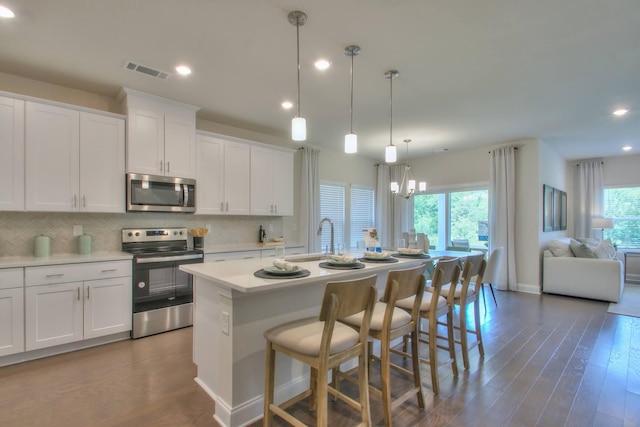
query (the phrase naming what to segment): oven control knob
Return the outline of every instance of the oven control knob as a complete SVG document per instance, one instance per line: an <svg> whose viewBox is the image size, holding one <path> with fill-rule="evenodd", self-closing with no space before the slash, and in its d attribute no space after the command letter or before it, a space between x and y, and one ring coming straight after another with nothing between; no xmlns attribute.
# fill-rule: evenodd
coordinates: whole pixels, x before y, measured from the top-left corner
<svg viewBox="0 0 640 427"><path fill-rule="evenodd" d="M132 231L131 233L130 231L128 234L129 237L132 237L133 235Z"/></svg>
<svg viewBox="0 0 640 427"><path fill-rule="evenodd" d="M183 235L183 232L181 231L178 233L181 235Z"/></svg>
<svg viewBox="0 0 640 427"><path fill-rule="evenodd" d="M136 231L135 236L140 236L140 234L141 233L137 232Z"/></svg>
<svg viewBox="0 0 640 427"><path fill-rule="evenodd" d="M138 288L142 289L146 287L146 283L144 282L139 282L138 284Z"/></svg>

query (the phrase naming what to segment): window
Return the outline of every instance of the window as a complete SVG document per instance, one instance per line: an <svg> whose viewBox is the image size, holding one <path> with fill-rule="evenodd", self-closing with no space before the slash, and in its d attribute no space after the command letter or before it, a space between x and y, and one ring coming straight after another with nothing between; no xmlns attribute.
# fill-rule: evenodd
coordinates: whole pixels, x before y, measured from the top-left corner
<svg viewBox="0 0 640 427"><path fill-rule="evenodd" d="M344 242L349 248L354 249L357 247L357 241L363 239L362 230L371 227L375 227L375 219L374 190L371 188L352 186L350 194L350 237L349 242Z"/></svg>
<svg viewBox="0 0 640 427"><path fill-rule="evenodd" d="M358 240L362 240L362 229L375 226L374 215L375 209L373 188L351 186L348 193L345 184L321 183L320 187L321 207L321 218L330 217L334 225L334 244L344 243L346 248L356 248ZM323 251L330 246L330 226L323 225L321 240L321 247Z"/></svg>
<svg viewBox="0 0 640 427"><path fill-rule="evenodd" d="M485 227L488 222L488 190L484 189L477 190L455 191L414 196L414 226L417 232L426 233L431 245L439 249L444 249L451 244L452 239L468 239L471 247L484 248L488 245Z"/></svg>
<svg viewBox="0 0 640 427"><path fill-rule="evenodd" d="M623 187L619 188L609 188L604 190L604 217L613 218L614 228L609 230L605 229L603 238L610 238L618 248L636 249L640 248L640 187Z"/></svg>

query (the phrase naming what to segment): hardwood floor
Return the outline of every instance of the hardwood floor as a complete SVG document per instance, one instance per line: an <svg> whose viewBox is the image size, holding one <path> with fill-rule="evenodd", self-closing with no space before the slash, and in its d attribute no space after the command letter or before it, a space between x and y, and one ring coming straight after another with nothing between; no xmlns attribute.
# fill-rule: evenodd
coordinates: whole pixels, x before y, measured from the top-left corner
<svg viewBox="0 0 640 427"><path fill-rule="evenodd" d="M456 380L448 367L441 368L441 394L435 397L430 390L428 366L422 370L426 408L421 412L413 399L405 403L393 414L395 426L640 426L640 318L606 314L608 303L558 296L497 292L498 305L497 309L488 295L487 312L481 314L486 356L480 359L476 348L471 350L471 370L464 372L459 358L460 376ZM133 341L126 341L16 365L0 368L0 426L206 426L217 426L212 417L215 405L193 380L196 370L191 361L191 327ZM352 425L358 420L357 413L341 402L331 402L330 426ZM295 415L313 425L314 414L308 412L305 404L301 403L291 408ZM376 426L382 426L382 410L378 398L371 396L372 416ZM392 378L392 383L401 389L403 380L400 376ZM375 367L371 381L379 381ZM342 389L349 390L349 382L343 382ZM287 425L276 417L276 425ZM251 425L255 427L262 425L259 420Z"/></svg>

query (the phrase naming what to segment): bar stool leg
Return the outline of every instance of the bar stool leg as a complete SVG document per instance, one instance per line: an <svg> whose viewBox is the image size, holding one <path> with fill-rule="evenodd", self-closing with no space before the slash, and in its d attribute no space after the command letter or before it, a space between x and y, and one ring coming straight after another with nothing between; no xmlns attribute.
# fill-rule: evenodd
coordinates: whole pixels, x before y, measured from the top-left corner
<svg viewBox="0 0 640 427"><path fill-rule="evenodd" d="M317 426L320 427L327 427L328 423L327 415L328 411L328 370L325 365L324 370L321 362L321 366L316 370L316 385L315 389L317 394L316 398L317 408L316 406Z"/></svg>
<svg viewBox="0 0 640 427"><path fill-rule="evenodd" d="M390 345L388 336L383 336L381 344L381 373L383 410L385 426L392 426L391 411L391 395L390 372L390 351L389 347Z"/></svg>
<svg viewBox="0 0 640 427"><path fill-rule="evenodd" d="M417 393L418 403L420 408L424 409L425 406L424 401L424 397L422 391L422 387L421 382L419 376L415 374L420 372L419 340L418 325L416 325L416 329L411 333L412 357L414 377L414 386L418 389Z"/></svg>
<svg viewBox="0 0 640 427"><path fill-rule="evenodd" d="M310 370L310 387L311 393L308 399L309 410L312 411L316 410L317 406L318 394L318 369L311 367Z"/></svg>
<svg viewBox="0 0 640 427"><path fill-rule="evenodd" d="M368 352L359 356L359 391L361 410L362 426L371 426L370 420L371 420L369 401L369 376L368 365L370 358Z"/></svg>
<svg viewBox="0 0 640 427"><path fill-rule="evenodd" d="M463 360L463 365L465 370L469 370L470 366L469 359L468 345L467 332L467 308L466 303L464 306L460 305L460 314L459 318L460 324L460 340L462 352Z"/></svg>
<svg viewBox="0 0 640 427"><path fill-rule="evenodd" d="M474 317L476 337L478 345L479 352L481 356L484 356L484 349L482 339L480 323L479 308L479 303L477 299L474 301Z"/></svg>
<svg viewBox="0 0 640 427"><path fill-rule="evenodd" d="M455 349L455 340L453 320L453 307L450 306L447 315L447 329L448 331L447 336L449 348L449 352L450 356L453 375L456 379L458 376L458 371L456 354Z"/></svg>
<svg viewBox="0 0 640 427"><path fill-rule="evenodd" d="M432 390L435 395L439 395L438 365L437 358L437 321L429 322L429 323L429 361L431 374Z"/></svg>
<svg viewBox="0 0 640 427"><path fill-rule="evenodd" d="M270 427L273 422L273 415L269 408L269 406L273 403L274 397L274 381L275 359L275 352L270 341L267 341L266 358L266 370L265 374L267 376L264 399L264 410L263 427Z"/></svg>

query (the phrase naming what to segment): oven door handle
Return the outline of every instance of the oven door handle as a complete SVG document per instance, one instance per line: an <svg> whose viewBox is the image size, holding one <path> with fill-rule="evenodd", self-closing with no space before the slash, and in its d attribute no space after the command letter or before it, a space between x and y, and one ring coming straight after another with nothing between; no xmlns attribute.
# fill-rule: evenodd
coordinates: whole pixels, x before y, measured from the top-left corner
<svg viewBox="0 0 640 427"><path fill-rule="evenodd" d="M182 255L158 257L152 257L136 258L136 264L142 264L160 262L177 261L197 259L201 259L204 257L203 254L194 254L192 255Z"/></svg>

